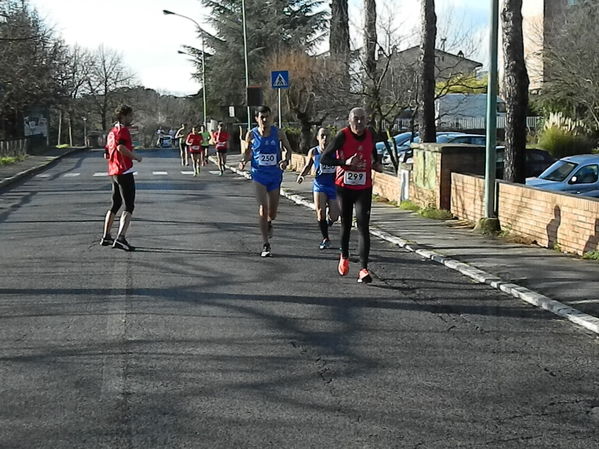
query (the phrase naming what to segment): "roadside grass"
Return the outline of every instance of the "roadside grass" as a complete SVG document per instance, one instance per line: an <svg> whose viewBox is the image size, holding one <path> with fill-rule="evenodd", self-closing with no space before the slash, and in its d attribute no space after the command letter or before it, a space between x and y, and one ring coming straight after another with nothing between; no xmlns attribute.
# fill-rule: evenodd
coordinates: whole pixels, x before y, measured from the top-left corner
<svg viewBox="0 0 599 449"><path fill-rule="evenodd" d="M23 156L3 156L5 157L0 157L0 166L4 166L19 162L25 159L25 157Z"/></svg>
<svg viewBox="0 0 599 449"><path fill-rule="evenodd" d="M599 262L599 251L591 251L583 254L582 258L588 260L593 260L597 262Z"/></svg>
<svg viewBox="0 0 599 449"><path fill-rule="evenodd" d="M421 209L418 212L418 214L426 218L438 220L449 220L453 218L453 216L450 211L441 209L434 208L429 206Z"/></svg>

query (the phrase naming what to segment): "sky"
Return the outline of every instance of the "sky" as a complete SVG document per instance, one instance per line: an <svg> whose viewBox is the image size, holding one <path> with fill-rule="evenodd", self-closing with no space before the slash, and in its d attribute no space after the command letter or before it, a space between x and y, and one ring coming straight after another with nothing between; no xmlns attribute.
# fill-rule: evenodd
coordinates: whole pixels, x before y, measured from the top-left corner
<svg viewBox="0 0 599 449"><path fill-rule="evenodd" d="M135 73L138 83L161 92L182 95L195 94L201 86L192 77L193 65L187 56L176 53L182 45L199 46L194 23L180 17L163 15L162 10L167 9L189 17L204 25L206 11L199 0L29 0L30 4L38 11L46 24L50 26L69 44L94 49L102 44L121 53L124 63ZM436 5L439 24L443 23L443 17L451 17L456 29L472 29L478 52L471 56L486 64L487 47L486 40L489 2L478 0L437 0ZM420 1L415 0L377 0L377 12L381 21L391 16L399 30L412 30L418 25ZM362 21L361 0L350 0L350 17L352 40L359 43L358 30ZM327 50L324 43L322 50Z"/></svg>

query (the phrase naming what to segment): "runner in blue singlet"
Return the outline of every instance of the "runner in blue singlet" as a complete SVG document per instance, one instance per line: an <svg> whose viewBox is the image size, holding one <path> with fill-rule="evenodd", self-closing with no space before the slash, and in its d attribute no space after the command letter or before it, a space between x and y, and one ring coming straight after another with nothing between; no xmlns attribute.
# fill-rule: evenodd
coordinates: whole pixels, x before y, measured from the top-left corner
<svg viewBox="0 0 599 449"><path fill-rule="evenodd" d="M246 162L251 161L251 172L257 200L259 207L259 223L263 240L262 257L271 257L271 248L269 239L272 235L272 221L276 218L279 201L281 183L284 169L288 166L292 150L285 134L270 122L271 112L267 106L260 106L256 112L257 127L247 132L245 140L246 148L239 166L240 170L244 170Z"/></svg>
<svg viewBox="0 0 599 449"><path fill-rule="evenodd" d="M313 165L316 173L313 183L313 193L318 223L323 239L319 246L322 251L330 247L330 242L328 228L339 218L339 206L336 197L336 187L334 181L336 167L323 165L320 162L322 152L326 147L329 135L328 131L324 128L320 128L316 137L319 145L309 150L307 157L306 163L299 175L296 183L301 184Z"/></svg>

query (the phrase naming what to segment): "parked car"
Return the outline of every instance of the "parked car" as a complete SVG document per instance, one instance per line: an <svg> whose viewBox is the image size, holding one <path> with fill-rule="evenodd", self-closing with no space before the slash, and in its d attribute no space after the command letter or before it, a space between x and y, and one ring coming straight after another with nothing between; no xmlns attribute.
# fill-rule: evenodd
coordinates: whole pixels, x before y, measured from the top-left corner
<svg viewBox="0 0 599 449"><path fill-rule="evenodd" d="M479 145L486 146L486 136L478 134L445 134L437 137L437 142L442 143L459 143L466 144Z"/></svg>
<svg viewBox="0 0 599 449"><path fill-rule="evenodd" d="M410 132L404 132L393 137L396 143L396 149L398 157L400 161L404 161L413 156L411 146L410 148L411 143L420 143L420 138L418 133L414 134ZM376 145L377 152L383 156L383 164L386 165L390 163L390 159L385 146L384 142L377 142ZM437 132L437 142L441 142L440 138L447 136L455 136L464 135L464 133L456 132Z"/></svg>
<svg viewBox="0 0 599 449"><path fill-rule="evenodd" d="M527 149L525 152L525 177L528 178L538 176L557 160L547 151L539 149ZM497 154L497 177L501 179L503 176L504 168L505 150L505 146L498 146L496 150Z"/></svg>
<svg viewBox="0 0 599 449"><path fill-rule="evenodd" d="M530 178L526 180L526 185L546 190L563 192L593 197L599 197L599 155L595 154L585 154L565 157L555 162L537 177Z"/></svg>

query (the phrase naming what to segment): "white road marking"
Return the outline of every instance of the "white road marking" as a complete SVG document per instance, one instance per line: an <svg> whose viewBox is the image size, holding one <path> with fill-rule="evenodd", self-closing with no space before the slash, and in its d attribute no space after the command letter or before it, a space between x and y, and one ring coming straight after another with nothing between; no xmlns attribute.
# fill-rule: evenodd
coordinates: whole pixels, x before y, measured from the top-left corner
<svg viewBox="0 0 599 449"><path fill-rule="evenodd" d="M181 174L186 175L192 175L195 173L192 171L181 171Z"/></svg>
<svg viewBox="0 0 599 449"><path fill-rule="evenodd" d="M94 177L107 176L109 175L105 172L97 172L93 174Z"/></svg>
<svg viewBox="0 0 599 449"><path fill-rule="evenodd" d="M76 177L80 176L80 173L67 173L62 176L66 177Z"/></svg>
<svg viewBox="0 0 599 449"><path fill-rule="evenodd" d="M37 175L36 176L36 177L43 178L47 178L51 176L50 174L39 174Z"/></svg>
<svg viewBox="0 0 599 449"><path fill-rule="evenodd" d="M153 175L157 175L160 176L164 175L168 175L168 172L166 171L153 171Z"/></svg>
<svg viewBox="0 0 599 449"><path fill-rule="evenodd" d="M220 171L218 171L210 170L209 173L213 175L219 175L220 173Z"/></svg>

